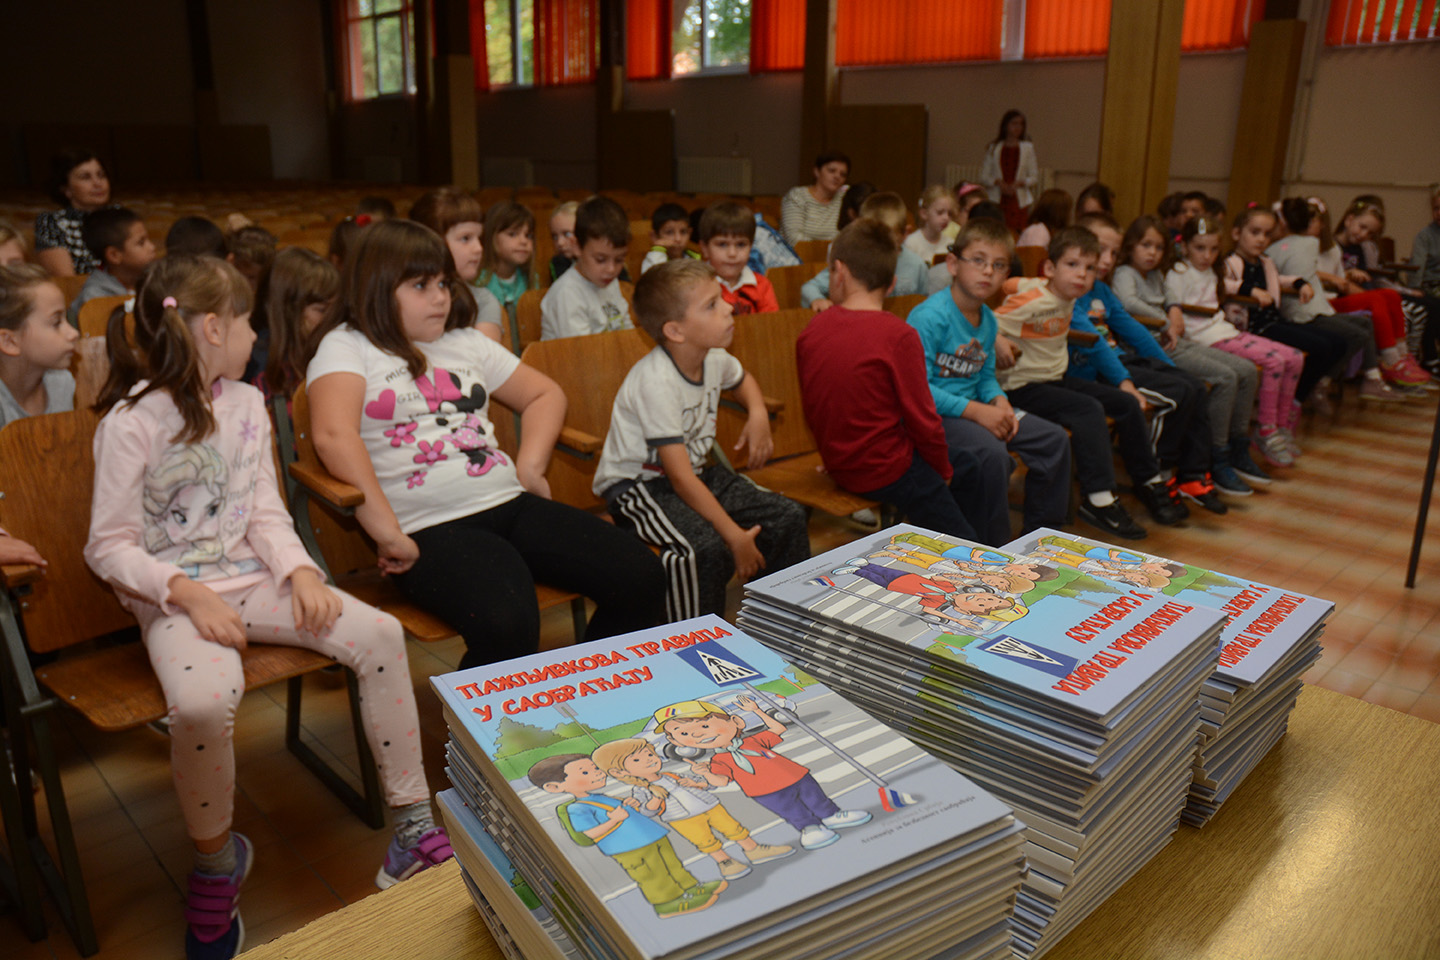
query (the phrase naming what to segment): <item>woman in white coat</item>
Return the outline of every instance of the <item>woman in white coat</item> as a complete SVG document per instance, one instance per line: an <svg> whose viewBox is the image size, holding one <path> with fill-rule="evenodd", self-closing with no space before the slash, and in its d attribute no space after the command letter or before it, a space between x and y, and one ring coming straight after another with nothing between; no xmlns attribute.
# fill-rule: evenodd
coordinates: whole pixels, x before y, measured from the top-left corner
<svg viewBox="0 0 1440 960"><path fill-rule="evenodd" d="M1005 113L1000 123L998 136L989 146L982 166L981 179L992 201L999 204L1005 215L1006 224L1016 233L1024 229L1029 208L1032 202L1032 189L1038 184L1039 174L1033 144L1029 141L1026 130L1026 118L1022 112L1012 109Z"/></svg>

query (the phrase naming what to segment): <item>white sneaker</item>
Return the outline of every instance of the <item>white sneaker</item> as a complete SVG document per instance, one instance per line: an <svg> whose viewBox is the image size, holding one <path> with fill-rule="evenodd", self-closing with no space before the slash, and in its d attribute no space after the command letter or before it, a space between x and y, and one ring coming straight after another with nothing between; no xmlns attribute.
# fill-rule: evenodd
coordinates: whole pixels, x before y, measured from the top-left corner
<svg viewBox="0 0 1440 960"><path fill-rule="evenodd" d="M865 508L851 514L850 519L855 522L870 527L879 527L879 518L875 510L871 508Z"/></svg>
<svg viewBox="0 0 1440 960"><path fill-rule="evenodd" d="M800 845L807 850L819 849L830 845L838 841L839 835L824 825L808 825L801 830Z"/></svg>
<svg viewBox="0 0 1440 960"><path fill-rule="evenodd" d="M834 829L841 829L858 826L870 821L873 817L870 812L863 810L843 810L835 814L822 819L822 823L827 827Z"/></svg>

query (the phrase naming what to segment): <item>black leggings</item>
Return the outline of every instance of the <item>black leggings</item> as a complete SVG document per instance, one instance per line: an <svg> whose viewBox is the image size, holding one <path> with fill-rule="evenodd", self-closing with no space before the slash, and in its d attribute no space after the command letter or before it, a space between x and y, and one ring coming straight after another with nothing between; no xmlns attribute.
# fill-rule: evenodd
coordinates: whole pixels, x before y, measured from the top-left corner
<svg viewBox="0 0 1440 960"><path fill-rule="evenodd" d="M1295 392L1295 401L1302 401L1309 396L1320 379L1332 373L1359 346L1348 342L1343 333L1313 324L1292 323L1284 320L1277 320L1257 329L1253 324L1250 332L1304 352L1305 356L1302 370ZM1281 425L1286 422L1285 415L1289 412L1282 410Z"/></svg>
<svg viewBox="0 0 1440 960"><path fill-rule="evenodd" d="M523 492L514 499L488 510L411 533L421 555L410 570L396 578L398 587L410 601L448 622L463 638L467 647L459 667L464 668L536 653L539 642L539 612L534 593L535 582L585 595L598 605L586 629L585 641L600 639L664 623L666 578L659 559L635 536L583 511Z"/></svg>

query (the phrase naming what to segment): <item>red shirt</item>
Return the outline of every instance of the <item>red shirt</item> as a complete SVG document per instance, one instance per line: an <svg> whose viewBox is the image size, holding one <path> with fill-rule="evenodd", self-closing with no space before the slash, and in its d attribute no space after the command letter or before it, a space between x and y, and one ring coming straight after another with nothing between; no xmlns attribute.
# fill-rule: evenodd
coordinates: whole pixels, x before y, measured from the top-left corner
<svg viewBox="0 0 1440 960"><path fill-rule="evenodd" d="M762 274L753 274L755 283L749 284L742 284L731 290L722 282L722 296L733 308L733 312L737 315L756 313L775 312L779 310L778 301L771 282Z"/></svg>
<svg viewBox="0 0 1440 960"><path fill-rule="evenodd" d="M734 753L728 751L716 753L710 760L711 769L716 773L734 780L744 794L752 797L772 793L792 785L809 773L807 768L773 751L782 741L781 737L767 729L742 740L739 745L741 749L760 752L762 756L745 756L753 769L753 773L747 772L734 764Z"/></svg>
<svg viewBox="0 0 1440 960"><path fill-rule="evenodd" d="M796 354L805 417L814 435L825 467L840 486L859 493L871 492L899 480L917 452L947 483L953 476L944 430L928 385L923 350L917 332L888 311L852 311L837 305L817 314L797 339Z"/></svg>

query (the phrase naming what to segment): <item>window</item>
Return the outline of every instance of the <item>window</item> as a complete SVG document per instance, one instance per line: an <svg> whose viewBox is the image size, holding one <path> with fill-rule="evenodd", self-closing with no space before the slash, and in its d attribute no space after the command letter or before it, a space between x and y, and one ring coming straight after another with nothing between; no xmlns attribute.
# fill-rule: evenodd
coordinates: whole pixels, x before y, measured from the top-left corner
<svg viewBox="0 0 1440 960"><path fill-rule="evenodd" d="M1025 58L1104 56L1108 49L1111 0L1025 0ZM1184 8L1181 44L1181 52L1242 49L1248 45L1250 28L1263 14L1264 0L1188 0Z"/></svg>
<svg viewBox="0 0 1440 960"><path fill-rule="evenodd" d="M368 99L377 97L415 93L414 42L414 16L412 0L344 0L349 92L350 99Z"/></svg>
<svg viewBox="0 0 1440 960"><path fill-rule="evenodd" d="M671 45L671 75L682 75L718 69L742 67L749 63L751 0L690 0L676 3Z"/></svg>
<svg viewBox="0 0 1440 960"><path fill-rule="evenodd" d="M1407 41L1440 39L1440 6L1432 0L1417 3L1413 0L1332 0L1326 31L1326 44L1332 46L1344 46Z"/></svg>
<svg viewBox="0 0 1440 960"><path fill-rule="evenodd" d="M484 37L488 87L515 85L525 86L534 84L534 0L483 0Z"/></svg>

